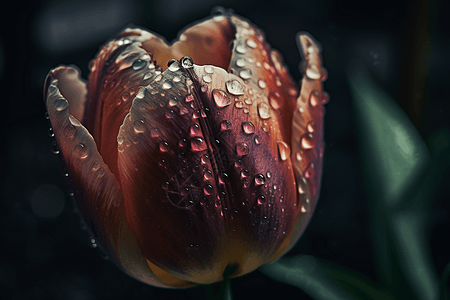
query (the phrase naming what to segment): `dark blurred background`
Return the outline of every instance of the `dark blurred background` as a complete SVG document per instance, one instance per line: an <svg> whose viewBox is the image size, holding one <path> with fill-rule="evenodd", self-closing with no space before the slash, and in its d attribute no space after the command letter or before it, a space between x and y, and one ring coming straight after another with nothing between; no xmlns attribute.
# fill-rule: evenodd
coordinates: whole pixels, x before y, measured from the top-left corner
<svg viewBox="0 0 450 300"><path fill-rule="evenodd" d="M354 122L355 117L346 76L350 65L357 65L367 69L378 84L399 103L411 119L432 152L449 146L450 117L449 85L450 55L450 2L434 0L333 1L329 0L297 1L243 1L231 0L217 1L195 0L137 1L115 0L37 1L28 2L12 1L2 8L0 44L0 66L2 113L0 205L0 299L68 299L72 300L117 299L206 299L202 286L186 290L168 290L147 286L127 276L102 256L100 250L90 247L89 235L80 225L80 220L66 191L57 155L50 153L49 121L44 118L45 109L42 97L44 79L50 69L61 64L75 64L81 69L84 79L88 76L88 64L105 42L128 24L133 23L165 36L169 42L175 39L182 28L208 16L214 6L221 5L250 20L264 31L270 44L281 52L295 80L301 79L298 67L300 59L295 40L297 31L308 31L323 45L324 64L330 74L324 88L330 95L330 101L326 106L325 133L326 148L320 200L309 228L289 254L308 254L335 262L355 270L377 282L369 228L367 194L363 186ZM439 275L450 260L449 234L450 230L449 172L443 171L444 178L436 178L442 182L431 201L429 244L435 269ZM257 271L232 281L234 299L285 299L295 294L297 299L311 299L297 288L277 283ZM448 167L448 158L443 158L442 168Z"/></svg>

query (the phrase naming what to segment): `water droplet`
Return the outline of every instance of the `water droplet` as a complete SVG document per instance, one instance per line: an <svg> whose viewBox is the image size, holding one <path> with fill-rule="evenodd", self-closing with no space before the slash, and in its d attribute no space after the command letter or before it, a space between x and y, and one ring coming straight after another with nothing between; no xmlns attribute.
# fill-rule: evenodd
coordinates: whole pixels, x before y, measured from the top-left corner
<svg viewBox="0 0 450 300"><path fill-rule="evenodd" d="M175 59L171 59L171 61L170 59L168 63L167 66L168 64L168 69L173 72L175 72L179 70L180 69L180 65L179 62Z"/></svg>
<svg viewBox="0 0 450 300"><path fill-rule="evenodd" d="M242 109L244 107L244 103L241 101L236 101L235 103L235 107L239 109Z"/></svg>
<svg viewBox="0 0 450 300"><path fill-rule="evenodd" d="M329 100L329 96L327 92L323 92L322 95L321 100L321 104L326 104Z"/></svg>
<svg viewBox="0 0 450 300"><path fill-rule="evenodd" d="M266 103L263 102L258 104L258 112L261 119L269 119L271 117L271 113L269 105Z"/></svg>
<svg viewBox="0 0 450 300"><path fill-rule="evenodd" d="M138 120L134 122L134 130L136 134L141 133L145 131L145 127L144 120L140 119L142 120Z"/></svg>
<svg viewBox="0 0 450 300"><path fill-rule="evenodd" d="M168 106L171 107L178 105L179 103L178 99L174 97L175 98L171 98L168 103Z"/></svg>
<svg viewBox="0 0 450 300"><path fill-rule="evenodd" d="M122 94L122 100L124 101L128 101L130 98L131 97L129 93L127 92L126 92Z"/></svg>
<svg viewBox="0 0 450 300"><path fill-rule="evenodd" d="M197 152L202 151L207 149L207 145L205 141L201 138L200 137L196 137L191 140L191 148L192 150Z"/></svg>
<svg viewBox="0 0 450 300"><path fill-rule="evenodd" d="M259 79L258 82L258 86L262 89L266 88L267 86L265 81L261 79Z"/></svg>
<svg viewBox="0 0 450 300"><path fill-rule="evenodd" d="M311 105L311 106L315 107L319 102L320 94L319 92L314 90L314 91L311 92L309 101Z"/></svg>
<svg viewBox="0 0 450 300"><path fill-rule="evenodd" d="M266 175L268 179L269 177L269 180L272 176L271 172L269 171L268 170Z"/></svg>
<svg viewBox="0 0 450 300"><path fill-rule="evenodd" d="M260 145L262 142L262 137L259 135L255 135L254 140L255 144Z"/></svg>
<svg viewBox="0 0 450 300"><path fill-rule="evenodd" d="M214 178L211 170L208 170L204 172L204 180L208 181L213 179Z"/></svg>
<svg viewBox="0 0 450 300"><path fill-rule="evenodd" d="M250 105L254 104L253 103L253 101L249 98L247 98L244 100L245 104Z"/></svg>
<svg viewBox="0 0 450 300"><path fill-rule="evenodd" d="M255 126L250 122L243 122L242 124L242 128L244 132L245 133L249 135L254 133L255 131Z"/></svg>
<svg viewBox="0 0 450 300"><path fill-rule="evenodd" d="M314 164L312 163L310 163L304 172L305 179L306 178L313 178L314 176Z"/></svg>
<svg viewBox="0 0 450 300"><path fill-rule="evenodd" d="M222 121L221 121L220 125L221 131L231 130L232 129L232 125L230 121L226 120Z"/></svg>
<svg viewBox="0 0 450 300"><path fill-rule="evenodd" d="M68 107L68 101L63 98L61 98L54 101L54 106L57 111L62 111Z"/></svg>
<svg viewBox="0 0 450 300"><path fill-rule="evenodd" d="M165 152L169 151L170 147L168 143L169 142L163 141L162 140L159 144L159 148L161 152Z"/></svg>
<svg viewBox="0 0 450 300"><path fill-rule="evenodd" d="M167 90L171 88L172 86L172 85L169 81L165 81L162 86L163 89Z"/></svg>
<svg viewBox="0 0 450 300"><path fill-rule="evenodd" d="M238 96L238 95L242 95L244 94L243 90L243 86L237 81L236 80L226 81L226 87L229 93Z"/></svg>
<svg viewBox="0 0 450 300"><path fill-rule="evenodd" d="M174 117L175 114L173 110L169 110L165 113L165 117L169 119L174 118Z"/></svg>
<svg viewBox="0 0 450 300"><path fill-rule="evenodd" d="M245 143L238 143L236 146L236 152L238 156L244 156L248 154L249 152L249 148L248 144L244 142Z"/></svg>
<svg viewBox="0 0 450 300"><path fill-rule="evenodd" d="M259 174L256 175L254 179L255 183L255 185L260 186L260 185L264 185L265 183L265 179L264 175L259 173Z"/></svg>
<svg viewBox="0 0 450 300"><path fill-rule="evenodd" d="M242 69L244 70L241 70L239 74L242 79L249 79L253 76L252 75L251 71L247 69Z"/></svg>
<svg viewBox="0 0 450 300"><path fill-rule="evenodd" d="M258 195L257 201L259 205L261 205L265 203L266 201L265 197L264 195L260 195L259 197Z"/></svg>
<svg viewBox="0 0 450 300"><path fill-rule="evenodd" d="M208 89L207 85L202 85L201 88L201 92L205 93L209 90Z"/></svg>
<svg viewBox="0 0 450 300"><path fill-rule="evenodd" d="M312 64L308 64L306 71L306 75L309 79L316 80L321 78L321 73L318 65Z"/></svg>
<svg viewBox="0 0 450 300"><path fill-rule="evenodd" d="M302 213L306 213L307 210L306 209L304 205L301 206L301 211Z"/></svg>
<svg viewBox="0 0 450 300"><path fill-rule="evenodd" d="M138 59L133 62L132 67L135 70L139 70L145 67L147 63L146 61L139 59Z"/></svg>
<svg viewBox="0 0 450 300"><path fill-rule="evenodd" d="M185 57L181 58L181 64L183 68L188 69L193 68L194 63L191 57L187 56L183 56Z"/></svg>
<svg viewBox="0 0 450 300"><path fill-rule="evenodd" d="M209 185L206 185L203 189L204 194L208 196L212 194L214 190L213 186L211 184L207 184Z"/></svg>
<svg viewBox="0 0 450 300"><path fill-rule="evenodd" d="M256 42L252 39L247 39L246 43L248 47L252 48L256 48L257 46Z"/></svg>
<svg viewBox="0 0 450 300"><path fill-rule="evenodd" d="M242 171L241 169L240 175L241 179L245 178L249 176L249 171L247 169L243 169Z"/></svg>
<svg viewBox="0 0 450 300"><path fill-rule="evenodd" d="M218 89L214 89L212 93L214 99L216 104L219 108L222 108L227 106L231 104L231 100L228 96L224 91Z"/></svg>
<svg viewBox="0 0 450 300"><path fill-rule="evenodd" d="M213 80L212 79L210 75L204 75L203 77L203 81L206 83L209 83Z"/></svg>
<svg viewBox="0 0 450 300"><path fill-rule="evenodd" d="M273 93L270 93L269 98L269 102L271 106L274 110L278 110L280 107L281 106L279 101L280 101L279 97L280 97L279 93L277 92Z"/></svg>
<svg viewBox="0 0 450 300"><path fill-rule="evenodd" d="M288 144L283 141L277 141L280 158L283 161L287 160L289 158L290 154L290 148Z"/></svg>
<svg viewBox="0 0 450 300"><path fill-rule="evenodd" d="M51 144L50 149L53 154L59 154L60 152L59 148L58 148L56 140L55 142L54 140Z"/></svg>
<svg viewBox="0 0 450 300"><path fill-rule="evenodd" d="M52 128L50 127L48 131L48 136L50 137L54 137L55 134L54 133Z"/></svg>
<svg viewBox="0 0 450 300"><path fill-rule="evenodd" d="M310 121L309 123L308 121L307 128L308 132L312 133L313 131L314 133L314 128L315 124L314 121Z"/></svg>
<svg viewBox="0 0 450 300"><path fill-rule="evenodd" d="M188 102L192 102L194 100L194 96L192 94L188 94L185 98L185 101Z"/></svg>
<svg viewBox="0 0 450 300"><path fill-rule="evenodd" d="M297 161L301 161L302 159L302 154L299 152L297 152L296 155L296 159Z"/></svg>
<svg viewBox="0 0 450 300"><path fill-rule="evenodd" d="M152 138L155 138L160 136L160 132L158 128L153 128L152 130L151 128L150 134Z"/></svg>
<svg viewBox="0 0 450 300"><path fill-rule="evenodd" d="M241 44L240 44L238 45L237 45L235 49L237 50L235 51L241 54L245 54L247 50L245 46Z"/></svg>
<svg viewBox="0 0 450 300"><path fill-rule="evenodd" d="M176 76L174 76L172 80L174 83L177 83L181 81L180 77Z"/></svg>
<svg viewBox="0 0 450 300"><path fill-rule="evenodd" d="M88 150L86 146L85 146L82 142L75 147L74 152L75 156L77 156L81 159L85 159L88 155Z"/></svg>
<svg viewBox="0 0 450 300"><path fill-rule="evenodd" d="M145 88L141 88L143 89L140 89L136 96L136 98L141 99L143 99L145 96Z"/></svg>
<svg viewBox="0 0 450 300"><path fill-rule="evenodd" d="M311 133L307 133L302 136L300 141L301 143L301 147L304 149L310 149L314 147L314 142L313 135Z"/></svg>
<svg viewBox="0 0 450 300"><path fill-rule="evenodd" d="M242 58L240 58L236 60L236 65L239 67L244 67L245 65L246 64L244 59Z"/></svg>
<svg viewBox="0 0 450 300"><path fill-rule="evenodd" d="M204 69L205 72L209 74L213 74L214 70L212 66L205 66Z"/></svg>
<svg viewBox="0 0 450 300"><path fill-rule="evenodd" d="M190 135L193 137L198 136L202 136L202 132L200 126L197 124L195 124L190 127Z"/></svg>
<svg viewBox="0 0 450 300"><path fill-rule="evenodd" d="M158 75L154 78L155 83L156 82L158 82L162 79L162 75L160 74Z"/></svg>

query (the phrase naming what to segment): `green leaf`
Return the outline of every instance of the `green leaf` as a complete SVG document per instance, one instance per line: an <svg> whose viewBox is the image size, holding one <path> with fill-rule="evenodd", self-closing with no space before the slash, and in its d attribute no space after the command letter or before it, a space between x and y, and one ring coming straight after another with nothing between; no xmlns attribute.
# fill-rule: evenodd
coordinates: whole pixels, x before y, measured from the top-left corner
<svg viewBox="0 0 450 300"><path fill-rule="evenodd" d="M430 188L436 181L433 175L435 168L429 168L429 154L424 142L407 116L395 102L363 72L355 72L348 75L357 117L356 124L360 141L364 175L369 199L369 206L373 244L375 251L379 278L399 297L410 299L431 300L437 297L438 282L428 247L427 207L434 190Z"/></svg>
<svg viewBox="0 0 450 300"><path fill-rule="evenodd" d="M305 255L301 255L294 257L284 257L275 262L262 267L258 270L274 280L292 285L301 289L314 299L319 300L336 300L359 299L386 299L384 300L394 299L389 293L370 281L361 274L344 267L309 256Z"/></svg>

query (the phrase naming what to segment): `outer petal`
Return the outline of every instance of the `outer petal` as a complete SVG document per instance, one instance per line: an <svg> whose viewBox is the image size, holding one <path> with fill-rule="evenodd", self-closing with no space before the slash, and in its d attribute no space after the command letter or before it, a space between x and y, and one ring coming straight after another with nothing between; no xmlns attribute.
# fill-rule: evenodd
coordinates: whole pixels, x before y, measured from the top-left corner
<svg viewBox="0 0 450 300"><path fill-rule="evenodd" d="M305 229L310 220L318 198L321 178L322 158L324 148L323 135L323 122L324 110L323 106L328 100L328 96L323 90L322 81L326 80L326 71L322 68L322 64L319 47L312 37L308 33L303 33L298 36L299 47L303 58L301 68L303 75L301 90L293 116L292 129L292 150L291 154L297 185L297 192L298 202L301 207L301 215L297 220L292 232L277 254L272 257L272 261L285 253L293 246Z"/></svg>
<svg viewBox="0 0 450 300"><path fill-rule="evenodd" d="M89 229L103 250L129 275L149 284L162 287L174 287L159 280L146 264L139 245L134 233L126 221L122 192L120 187L99 153L94 140L87 130L72 114L72 104L77 108L77 103L86 93L86 86L78 77L78 71L70 67L59 67L49 73L45 85L44 96L48 112L63 161L74 189L78 207ZM180 287L187 287L193 284L177 280L172 282ZM78 114L80 110L76 109L74 113Z"/></svg>
<svg viewBox="0 0 450 300"><path fill-rule="evenodd" d="M99 151L112 172L117 176L117 134L125 116L128 112L133 98L141 86L145 86L155 78L161 71L150 53L145 50L143 46L144 42L152 39L153 34L141 29L126 29L114 39L105 45L91 64L91 72L88 85L89 89L86 112L82 121L95 138Z"/></svg>

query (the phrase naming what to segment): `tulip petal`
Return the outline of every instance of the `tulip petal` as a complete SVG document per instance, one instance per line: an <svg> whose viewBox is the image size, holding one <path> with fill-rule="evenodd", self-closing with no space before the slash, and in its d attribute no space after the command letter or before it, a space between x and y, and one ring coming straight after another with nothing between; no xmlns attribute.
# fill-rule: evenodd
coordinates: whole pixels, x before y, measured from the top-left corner
<svg viewBox="0 0 450 300"><path fill-rule="evenodd" d="M300 33L298 37L299 46L303 60L301 66L303 77L301 84L301 89L293 116L292 131L292 150L291 154L297 185L297 196L301 214L298 219L289 238L277 254L271 259L273 260L279 257L285 253L293 246L307 226L314 210L318 198L321 178L322 159L324 147L323 136L323 123L324 109L323 105L328 101L328 96L323 90L322 82L325 80L326 73L322 66L319 46L309 34L305 33Z"/></svg>
<svg viewBox="0 0 450 300"><path fill-rule="evenodd" d="M294 82L286 70L281 56L276 50L272 50L270 46L265 40L262 32L246 20L233 14L230 19L236 29L236 37L233 43L233 50L229 68L230 72L240 77L255 90L260 90L267 98L278 124L280 124L283 140L289 141L291 136L291 126L292 114L296 106L296 99L298 95L298 87Z"/></svg>
<svg viewBox="0 0 450 300"><path fill-rule="evenodd" d="M76 107L75 114L80 115L77 105L85 95L84 83L78 78L78 71L70 67L59 67L50 72L46 81L44 95L49 117L54 129L55 137L77 199L77 206L87 226L101 248L129 275L149 284L162 287L174 287L160 281L146 264L139 245L134 233L126 221L122 191L114 176L103 160L97 149L94 139L84 126L72 114L72 104ZM182 287L192 286L191 282L179 281L174 283ZM80 87L80 94L72 92L75 87Z"/></svg>
<svg viewBox="0 0 450 300"><path fill-rule="evenodd" d="M135 28L136 29L126 29L115 38L104 46L95 59L90 63L91 73L89 79L89 90L86 111L82 122L93 136L96 142L99 151L112 172L118 179L117 162L117 134L125 116L128 112L134 97L141 86L145 86L161 73L161 68L157 66L152 54L145 50L143 44L152 39L154 35L144 30Z"/></svg>

